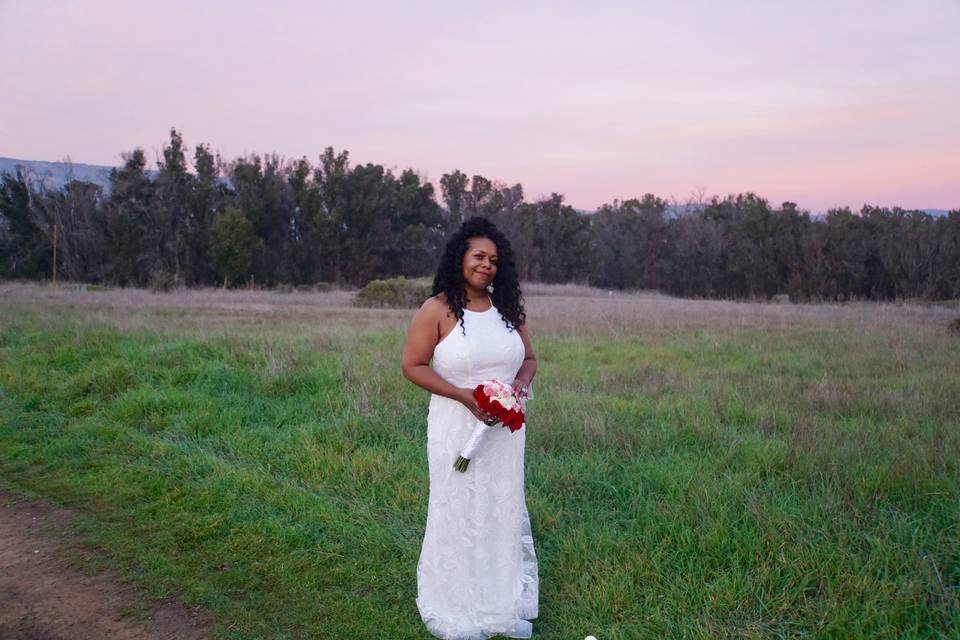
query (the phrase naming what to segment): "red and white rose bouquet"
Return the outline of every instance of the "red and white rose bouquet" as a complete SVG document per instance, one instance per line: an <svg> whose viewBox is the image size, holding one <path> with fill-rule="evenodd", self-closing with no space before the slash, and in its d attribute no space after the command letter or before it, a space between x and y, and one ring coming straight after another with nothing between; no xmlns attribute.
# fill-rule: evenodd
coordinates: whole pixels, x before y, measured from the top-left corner
<svg viewBox="0 0 960 640"><path fill-rule="evenodd" d="M525 404L528 396L525 389L516 390L511 386L497 380L489 380L480 384L474 389L473 394L480 408L487 413L495 417L496 421L489 424L478 420L471 435L454 464L454 469L464 473L467 469L470 461L475 455L488 429L499 423L514 433L525 425Z"/></svg>

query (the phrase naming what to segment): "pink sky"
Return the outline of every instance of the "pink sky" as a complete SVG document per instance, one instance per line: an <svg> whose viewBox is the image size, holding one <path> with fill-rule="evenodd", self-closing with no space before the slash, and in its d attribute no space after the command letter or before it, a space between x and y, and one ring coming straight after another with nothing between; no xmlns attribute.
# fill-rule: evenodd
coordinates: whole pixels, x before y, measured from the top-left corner
<svg viewBox="0 0 960 640"><path fill-rule="evenodd" d="M529 199L557 191L575 206L586 209L649 192L683 201L693 192L712 194L753 191L777 204L788 198L811 210L866 203L942 209L960 207L960 60L955 47L960 5L956 0L901 2L684 2L672 7L663 2L394 2L374 3L314 2L161 2L1 0L0 156L113 165L133 146L159 151L171 126L179 128L190 146L204 141L228 158L252 151L315 159L326 145L349 150L354 162L376 162L400 170L411 166L434 183L454 168L510 183L521 182Z"/></svg>

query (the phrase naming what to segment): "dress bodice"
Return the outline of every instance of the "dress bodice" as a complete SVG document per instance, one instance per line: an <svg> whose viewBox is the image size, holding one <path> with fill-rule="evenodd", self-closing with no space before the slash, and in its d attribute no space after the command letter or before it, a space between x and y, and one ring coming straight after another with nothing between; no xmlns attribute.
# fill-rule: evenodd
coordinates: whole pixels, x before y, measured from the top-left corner
<svg viewBox="0 0 960 640"><path fill-rule="evenodd" d="M524 360L524 346L518 331L507 327L496 308L492 306L482 313L463 309L463 327L458 321L452 331L441 340L434 349L432 367L445 380L458 387L473 387L486 380L495 379L510 385Z"/></svg>

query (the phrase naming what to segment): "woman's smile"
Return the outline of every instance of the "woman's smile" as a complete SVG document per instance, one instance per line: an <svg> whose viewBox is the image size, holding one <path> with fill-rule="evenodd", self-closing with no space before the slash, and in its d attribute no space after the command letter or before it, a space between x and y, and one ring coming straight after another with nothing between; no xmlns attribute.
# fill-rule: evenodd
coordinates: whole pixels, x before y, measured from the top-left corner
<svg viewBox="0 0 960 640"><path fill-rule="evenodd" d="M463 256L463 277L468 286L477 289L484 289L495 279L498 265L497 245L487 237L475 237L468 240L468 249Z"/></svg>

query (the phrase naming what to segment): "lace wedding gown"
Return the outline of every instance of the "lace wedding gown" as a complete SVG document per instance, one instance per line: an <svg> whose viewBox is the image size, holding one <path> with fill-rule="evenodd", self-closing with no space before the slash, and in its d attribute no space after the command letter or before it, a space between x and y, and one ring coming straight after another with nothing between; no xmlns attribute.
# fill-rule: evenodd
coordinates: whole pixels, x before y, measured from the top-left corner
<svg viewBox="0 0 960 640"><path fill-rule="evenodd" d="M433 394L429 405L427 442L430 484L427 521L418 568L418 608L430 633L446 640L481 640L497 634L515 638L530 638L533 632L530 620L538 616L538 569L524 493L524 455L526 427L514 433L500 426L490 428L465 473L457 472L452 466L477 421L467 408L454 400ZM464 328L459 323L437 344L433 356L433 368L440 376L457 387L473 387L487 379L498 379L510 385L524 358L524 346L518 332L508 330L495 307L483 312L464 311Z"/></svg>

